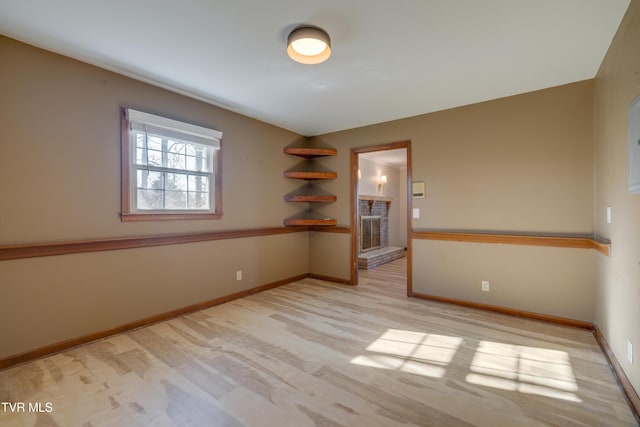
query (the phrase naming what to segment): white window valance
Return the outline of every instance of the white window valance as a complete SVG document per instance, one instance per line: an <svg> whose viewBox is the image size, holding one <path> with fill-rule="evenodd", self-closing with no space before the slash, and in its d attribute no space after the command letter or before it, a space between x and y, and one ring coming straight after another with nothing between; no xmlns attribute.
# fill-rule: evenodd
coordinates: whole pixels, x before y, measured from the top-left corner
<svg viewBox="0 0 640 427"><path fill-rule="evenodd" d="M129 122L130 130L140 131L149 134L156 134L177 139L183 141L193 142L209 146L219 151L222 137L222 132L216 130L175 120L131 109L126 109L126 115Z"/></svg>

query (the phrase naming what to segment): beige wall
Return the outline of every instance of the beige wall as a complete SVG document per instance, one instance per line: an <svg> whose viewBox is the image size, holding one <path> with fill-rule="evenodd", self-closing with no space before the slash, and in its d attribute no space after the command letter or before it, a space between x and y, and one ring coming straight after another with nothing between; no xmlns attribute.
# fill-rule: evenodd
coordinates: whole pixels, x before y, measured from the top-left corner
<svg viewBox="0 0 640 427"><path fill-rule="evenodd" d="M314 274L326 276L334 278L349 280L350 276L349 260L350 254L350 234L334 233L311 232L309 235L309 253L313 247L314 256L310 256L310 272Z"/></svg>
<svg viewBox="0 0 640 427"><path fill-rule="evenodd" d="M282 202L282 196L300 184L283 178L281 173L300 160L284 154L282 148L301 137L294 133L49 52L37 49L6 38L0 38L2 61L0 76L2 135L0 150L0 189L2 208L0 212L0 244L196 231L281 226L283 219L297 212L300 207ZM123 224L120 220L120 107L130 107L214 128L223 132L223 219L218 221L191 221L132 223Z"/></svg>
<svg viewBox="0 0 640 427"><path fill-rule="evenodd" d="M283 202L282 197L300 184L283 178L281 173L299 160L283 154L283 147L301 137L297 134L61 56L0 36L0 245L52 241L61 241L281 226L283 219L296 213L301 207ZM0 357L109 328L166 311L309 272L307 232L283 235L140 249L0 262ZM130 107L218 129L223 132L223 220L128 223L120 222L120 107ZM243 281L235 281L235 271L243 269Z"/></svg>
<svg viewBox="0 0 640 427"><path fill-rule="evenodd" d="M338 149L338 156L332 160L339 177L328 189L338 196L338 201L324 210L343 224L349 224L349 157L351 148L411 139L413 181L425 181L428 198L412 200L413 206L421 209L421 218L412 222L413 229L468 230L496 232L547 233L592 235L593 228L593 81L584 81L554 88L415 117L329 134L316 137ZM413 262L414 266L413 287L416 292L470 300L589 321L593 320L594 265L590 250L575 249L496 247L467 243L442 243L414 241ZM349 264L349 259L315 246L311 241L310 258L323 257L328 265ZM481 279L501 283L489 293L479 294ZM483 253L484 266L473 260L476 253ZM556 260L563 260L560 271Z"/></svg>
<svg viewBox="0 0 640 427"><path fill-rule="evenodd" d="M596 223L596 234L612 240L611 257L597 257L596 322L636 390L640 390L640 296L640 195L627 193L627 108L640 93L640 0L632 1L595 80L596 195L595 211ZM632 340L635 352L633 365L627 361L627 340ZM606 224L606 206L612 206L612 224Z"/></svg>
<svg viewBox="0 0 640 427"><path fill-rule="evenodd" d="M0 357L23 352L56 342L104 330L162 313L294 276L308 273L307 233L290 234L157 247L7 261L0 262L0 283L2 294L0 301ZM236 281L236 270L243 270L243 281Z"/></svg>
<svg viewBox="0 0 640 427"><path fill-rule="evenodd" d="M497 306L591 322L593 318L594 296L594 256L600 256L591 250L528 246L486 244L439 241L415 240L413 244L414 254L414 291ZM490 292L482 292L481 280L490 281Z"/></svg>

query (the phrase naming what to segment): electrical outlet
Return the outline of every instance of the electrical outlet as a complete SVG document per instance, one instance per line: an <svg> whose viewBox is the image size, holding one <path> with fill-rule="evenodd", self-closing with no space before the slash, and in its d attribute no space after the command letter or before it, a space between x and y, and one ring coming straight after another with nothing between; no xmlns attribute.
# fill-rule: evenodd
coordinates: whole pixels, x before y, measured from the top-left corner
<svg viewBox="0 0 640 427"><path fill-rule="evenodd" d="M486 281L484 279L481 283L482 291L487 292L491 291L490 290L490 285L489 281Z"/></svg>
<svg viewBox="0 0 640 427"><path fill-rule="evenodd" d="M627 358L630 364L633 364L633 345L631 341L629 339L627 342Z"/></svg>
<svg viewBox="0 0 640 427"><path fill-rule="evenodd" d="M242 279L242 271L240 270L236 272L236 277L237 281L243 280Z"/></svg>

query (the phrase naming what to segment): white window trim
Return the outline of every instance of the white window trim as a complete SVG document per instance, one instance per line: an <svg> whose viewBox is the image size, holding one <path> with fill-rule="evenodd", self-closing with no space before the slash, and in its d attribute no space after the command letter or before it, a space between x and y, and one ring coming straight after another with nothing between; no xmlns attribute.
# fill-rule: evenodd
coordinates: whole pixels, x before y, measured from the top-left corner
<svg viewBox="0 0 640 427"><path fill-rule="evenodd" d="M131 109L123 109L122 126L122 207L121 217L122 221L140 221L163 220L192 219L218 219L222 218L221 204L222 200L221 191L221 146L222 132L216 130ZM137 209L137 171L139 167L135 164L136 148L132 131L148 132L209 146L212 150L211 168L212 172L208 173L210 189L209 188L210 209L159 209L153 210ZM149 171L156 168L148 167Z"/></svg>
<svg viewBox="0 0 640 427"><path fill-rule="evenodd" d="M131 109L125 109L125 113L127 117L131 129L137 129L141 130L146 127L151 132L154 128L168 136L173 136L180 139L187 139L192 138L191 141L206 145L210 145L215 149L220 149L220 142L222 138L222 132L212 129L151 114Z"/></svg>

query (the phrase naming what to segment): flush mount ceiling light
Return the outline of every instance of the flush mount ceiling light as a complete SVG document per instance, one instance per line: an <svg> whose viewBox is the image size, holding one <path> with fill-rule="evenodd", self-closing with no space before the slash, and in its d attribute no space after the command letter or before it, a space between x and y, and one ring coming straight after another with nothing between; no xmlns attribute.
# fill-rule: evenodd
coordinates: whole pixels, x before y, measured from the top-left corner
<svg viewBox="0 0 640 427"><path fill-rule="evenodd" d="M331 54L331 45L329 35L323 30L317 27L309 26L301 26L296 28L289 34L288 39L287 53L291 59L297 62L305 64L317 64L323 62L328 59Z"/></svg>

